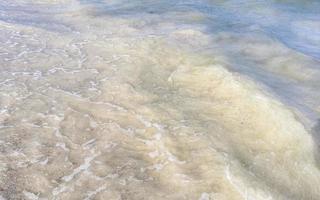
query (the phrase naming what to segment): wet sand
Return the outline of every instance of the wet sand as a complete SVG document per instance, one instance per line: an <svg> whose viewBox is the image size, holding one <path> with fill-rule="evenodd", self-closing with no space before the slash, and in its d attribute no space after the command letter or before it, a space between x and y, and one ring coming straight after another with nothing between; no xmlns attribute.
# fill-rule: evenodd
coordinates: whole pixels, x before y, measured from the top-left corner
<svg viewBox="0 0 320 200"><path fill-rule="evenodd" d="M317 36L302 36L305 32L299 32L294 38L301 36L299 40L282 40L281 30L273 29L278 35L269 34L266 29L278 21L259 17L265 13L282 17L288 13L276 14L280 10L250 1L242 6L236 6L233 1L204 1L198 4L191 1L137 1L16 0L8 2L0 2L0 175L0 199L60 200L101 199L155 200L159 199L240 200L283 200L320 200L319 140L320 96L320 63L318 59ZM250 16L260 22L254 25L242 23L243 18L234 24L227 20L228 12L246 12L247 7L251 9ZM302 19L297 13L292 31L316 26L317 21Z"/></svg>

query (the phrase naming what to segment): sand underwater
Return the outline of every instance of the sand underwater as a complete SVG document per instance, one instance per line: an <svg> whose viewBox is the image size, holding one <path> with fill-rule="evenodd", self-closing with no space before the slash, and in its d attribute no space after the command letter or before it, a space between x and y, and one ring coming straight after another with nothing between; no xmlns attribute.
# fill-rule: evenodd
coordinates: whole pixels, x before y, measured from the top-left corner
<svg viewBox="0 0 320 200"><path fill-rule="evenodd" d="M135 0L0 0L0 200L220 200L320 200L320 1L313 0Z"/></svg>

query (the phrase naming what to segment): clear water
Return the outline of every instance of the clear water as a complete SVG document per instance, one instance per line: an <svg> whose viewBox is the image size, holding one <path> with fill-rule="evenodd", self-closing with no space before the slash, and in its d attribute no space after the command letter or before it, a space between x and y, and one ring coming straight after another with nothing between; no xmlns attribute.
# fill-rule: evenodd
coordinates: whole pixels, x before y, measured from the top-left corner
<svg viewBox="0 0 320 200"><path fill-rule="evenodd" d="M117 0L15 0L0 2L0 199L169 199L230 200L247 199L251 200L270 199L320 199L320 170L319 165L320 119L320 2L316 0L295 1L271 0Z"/></svg>

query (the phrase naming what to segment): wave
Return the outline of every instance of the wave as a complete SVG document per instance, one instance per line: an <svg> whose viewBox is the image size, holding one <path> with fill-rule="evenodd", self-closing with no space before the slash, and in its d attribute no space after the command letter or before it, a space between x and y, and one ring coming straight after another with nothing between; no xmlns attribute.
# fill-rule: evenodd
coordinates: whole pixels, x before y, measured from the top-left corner
<svg viewBox="0 0 320 200"><path fill-rule="evenodd" d="M63 0L51 2L58 5L48 12L44 9L37 13L24 12L27 23L20 23L20 6L13 20L0 20L0 41L4 41L0 48L6 51L0 54L2 67L0 71L0 199L171 199L228 200L251 199L257 200L282 199L320 199L320 179L318 141L319 124L312 129L306 125L291 102L308 107L318 115L317 92L318 80L317 61L297 53L276 41L256 33L244 34L231 33L225 30L211 33L202 21L208 20L206 14L194 9L189 12L181 12L194 4L180 2L177 11L174 6L168 12L163 7L142 14L134 9L135 1L120 12L121 5L114 1L107 5L101 1L74 1ZM290 101L295 95L285 94L283 99L278 93L301 87L307 91L308 97ZM36 0L36 4L22 3L29 6L31 11L46 7L47 1ZM42 26L36 25L31 21L39 15L44 16ZM95 2L101 6L115 5L114 9L94 9ZM276 83L266 84L274 80L283 80ZM250 59L255 65L246 65ZM53 30L50 23L57 23ZM62 28L68 25L73 29ZM133 15L126 13L127 8Z"/></svg>

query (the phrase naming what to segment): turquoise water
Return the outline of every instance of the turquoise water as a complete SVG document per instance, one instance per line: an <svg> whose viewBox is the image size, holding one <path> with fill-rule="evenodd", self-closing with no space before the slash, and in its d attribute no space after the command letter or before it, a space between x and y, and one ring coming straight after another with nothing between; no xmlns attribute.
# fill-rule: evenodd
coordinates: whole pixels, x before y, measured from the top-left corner
<svg viewBox="0 0 320 200"><path fill-rule="evenodd" d="M0 2L0 199L62 200L66 199L137 200L187 199L208 200L315 200L320 199L320 167L319 163L320 125L320 2L316 0L198 0L13 0Z"/></svg>

